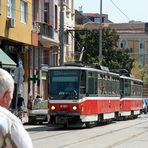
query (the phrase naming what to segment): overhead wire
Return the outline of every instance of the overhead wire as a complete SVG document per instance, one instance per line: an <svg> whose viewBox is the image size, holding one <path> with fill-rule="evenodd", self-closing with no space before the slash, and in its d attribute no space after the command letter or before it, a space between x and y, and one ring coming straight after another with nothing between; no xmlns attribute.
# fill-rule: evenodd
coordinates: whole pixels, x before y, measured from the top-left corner
<svg viewBox="0 0 148 148"><path fill-rule="evenodd" d="M129 21L131 20L119 7L112 1L114 0L110 0L113 5L126 17Z"/></svg>
<svg viewBox="0 0 148 148"><path fill-rule="evenodd" d="M130 23L132 24L129 23L127 24L131 24L130 25L128 28L129 31L127 32L131 31L131 34L133 32L134 34L136 30L136 32L141 30L142 29L144 29L145 32L145 29L140 27L136 27L136 29L134 26L135 24ZM116 3L112 1L114 0L110 0L110 2L123 14L130 22L131 20L119 7L115 4ZM142 30L142 31L143 31L144 30ZM138 33L139 33L140 32L138 32ZM133 39L134 39L134 38L133 37Z"/></svg>

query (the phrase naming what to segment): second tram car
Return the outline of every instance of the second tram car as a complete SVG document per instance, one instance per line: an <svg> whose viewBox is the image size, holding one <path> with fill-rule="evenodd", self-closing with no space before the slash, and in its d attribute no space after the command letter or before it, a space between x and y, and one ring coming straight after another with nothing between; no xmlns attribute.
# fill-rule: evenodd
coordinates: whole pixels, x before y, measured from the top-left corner
<svg viewBox="0 0 148 148"><path fill-rule="evenodd" d="M143 107L142 92L142 81L125 75L121 75L117 73L112 72L106 69L99 69L86 67L78 65L68 65L66 66L53 67L49 69L49 105L48 103L49 111L49 124L56 125L62 125L64 126L80 124L84 124L88 127L97 123L97 122L101 122L108 119L116 119L120 117L134 117L138 116L141 112Z"/></svg>

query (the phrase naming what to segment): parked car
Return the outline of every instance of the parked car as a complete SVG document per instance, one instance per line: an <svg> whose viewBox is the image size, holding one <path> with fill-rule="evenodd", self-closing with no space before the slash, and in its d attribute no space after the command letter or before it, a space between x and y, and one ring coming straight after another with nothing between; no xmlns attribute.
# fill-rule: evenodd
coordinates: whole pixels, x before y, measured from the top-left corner
<svg viewBox="0 0 148 148"><path fill-rule="evenodd" d="M36 123L42 124L43 122L47 122L48 108L48 100L42 100L38 102L34 105L33 104L32 110L29 110L28 121L29 124L38 124Z"/></svg>
<svg viewBox="0 0 148 148"><path fill-rule="evenodd" d="M148 98L144 98L143 101L143 113L146 114L147 114L148 110Z"/></svg>

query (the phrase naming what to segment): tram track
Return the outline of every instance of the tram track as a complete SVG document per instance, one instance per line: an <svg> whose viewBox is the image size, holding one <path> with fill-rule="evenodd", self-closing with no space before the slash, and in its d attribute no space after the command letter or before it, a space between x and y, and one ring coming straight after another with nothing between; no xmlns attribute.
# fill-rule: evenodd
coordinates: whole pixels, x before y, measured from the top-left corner
<svg viewBox="0 0 148 148"><path fill-rule="evenodd" d="M146 132L144 131L142 132L141 132L137 134L135 134L129 137L119 141L113 144L106 147L103 148L113 148L113 147L121 145L121 144L133 139L134 138L135 138L144 134Z"/></svg>
<svg viewBox="0 0 148 148"><path fill-rule="evenodd" d="M107 132L105 132L101 134L99 134L85 138L71 143L65 144L64 144L61 146L56 148L64 148L78 144L85 142L86 142L93 139L98 138L109 135L109 134L113 134L124 130L129 129L138 125L145 124L147 121L148 120L134 124L121 128L115 130L111 130ZM78 129L76 130L67 130L63 132L49 135L49 133L47 136L47 134L41 137L40 135L40 137L32 138L33 142L39 141L44 139L53 138L58 138L58 136L65 135L69 134L73 132L77 132L79 129ZM126 142L126 141L131 139L139 135L141 135L145 132L140 132L140 133L133 135L130 137L124 139L115 143L114 144L107 147L106 148L112 147L120 144ZM44 129L45 130L41 132L48 131L55 131L55 130L59 131L66 130L64 129L51 129L53 128L49 129L47 126L46 130ZM30 135L36 134L42 131L36 131L38 132L30 133ZM81 130L82 130L84 129L80 129L80 131ZM93 129L96 127L92 128ZM32 137L34 137L33 135ZM101 126L100 127L101 129Z"/></svg>
<svg viewBox="0 0 148 148"><path fill-rule="evenodd" d="M108 132L106 132L102 134L100 134L90 137L80 140L79 141L68 144L67 144L64 145L56 148L64 148L74 145L89 141L93 139L102 137L108 135L122 131L136 126L139 125L146 123L148 121L143 121L145 122L142 122L132 125L122 128L116 130L112 130ZM139 136L145 133L146 132L141 132L137 134L136 134L124 139L113 144L103 148L111 148L115 146L123 143L136 137L137 136Z"/></svg>

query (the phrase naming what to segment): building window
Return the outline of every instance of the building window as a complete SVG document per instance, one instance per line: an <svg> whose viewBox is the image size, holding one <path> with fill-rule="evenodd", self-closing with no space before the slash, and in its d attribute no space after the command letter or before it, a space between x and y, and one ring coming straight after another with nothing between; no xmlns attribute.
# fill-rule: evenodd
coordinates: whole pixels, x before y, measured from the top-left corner
<svg viewBox="0 0 148 148"><path fill-rule="evenodd" d="M126 41L124 40L122 40L120 44L120 48L125 49L126 47Z"/></svg>
<svg viewBox="0 0 148 148"><path fill-rule="evenodd" d="M69 7L69 0L66 0L66 10L68 13L70 8Z"/></svg>
<svg viewBox="0 0 148 148"><path fill-rule="evenodd" d="M58 9L56 4L55 7L55 29L59 28L58 27L58 23L57 25L58 21Z"/></svg>
<svg viewBox="0 0 148 148"><path fill-rule="evenodd" d="M69 44L69 33L68 32L64 32L64 42L65 44Z"/></svg>
<svg viewBox="0 0 148 148"><path fill-rule="evenodd" d="M22 0L20 2L20 18L21 22L26 23L27 23L28 19L28 6L27 2L26 2Z"/></svg>
<svg viewBox="0 0 148 148"><path fill-rule="evenodd" d="M140 49L145 49L145 42L146 41L142 40L140 42Z"/></svg>
<svg viewBox="0 0 148 148"><path fill-rule="evenodd" d="M94 17L94 22L96 23L100 23L100 18L96 17L95 19Z"/></svg>
<svg viewBox="0 0 148 148"><path fill-rule="evenodd" d="M145 65L146 61L145 59L145 55L144 54L142 55L141 53L140 58L140 63L141 65Z"/></svg>
<svg viewBox="0 0 148 148"><path fill-rule="evenodd" d="M49 3L44 3L44 21L45 23L49 23Z"/></svg>
<svg viewBox="0 0 148 148"><path fill-rule="evenodd" d="M69 0L66 0L66 6L67 6L66 8L68 11L69 7Z"/></svg>
<svg viewBox="0 0 148 148"><path fill-rule="evenodd" d="M140 44L140 49L144 48L143 47L143 44L141 42Z"/></svg>
<svg viewBox="0 0 148 148"><path fill-rule="evenodd" d="M70 5L70 1L68 0L66 0L65 5L66 3L65 7L66 5L66 17L69 18L70 16L71 8L69 7Z"/></svg>
<svg viewBox="0 0 148 148"><path fill-rule="evenodd" d="M145 46L145 40L144 39L140 39L139 44L139 54L141 55L145 55L146 51Z"/></svg>
<svg viewBox="0 0 148 148"><path fill-rule="evenodd" d="M15 0L7 0L7 17L12 18L16 17L15 16Z"/></svg>
<svg viewBox="0 0 148 148"><path fill-rule="evenodd" d="M71 0L71 10L73 14L74 12L74 0Z"/></svg>

